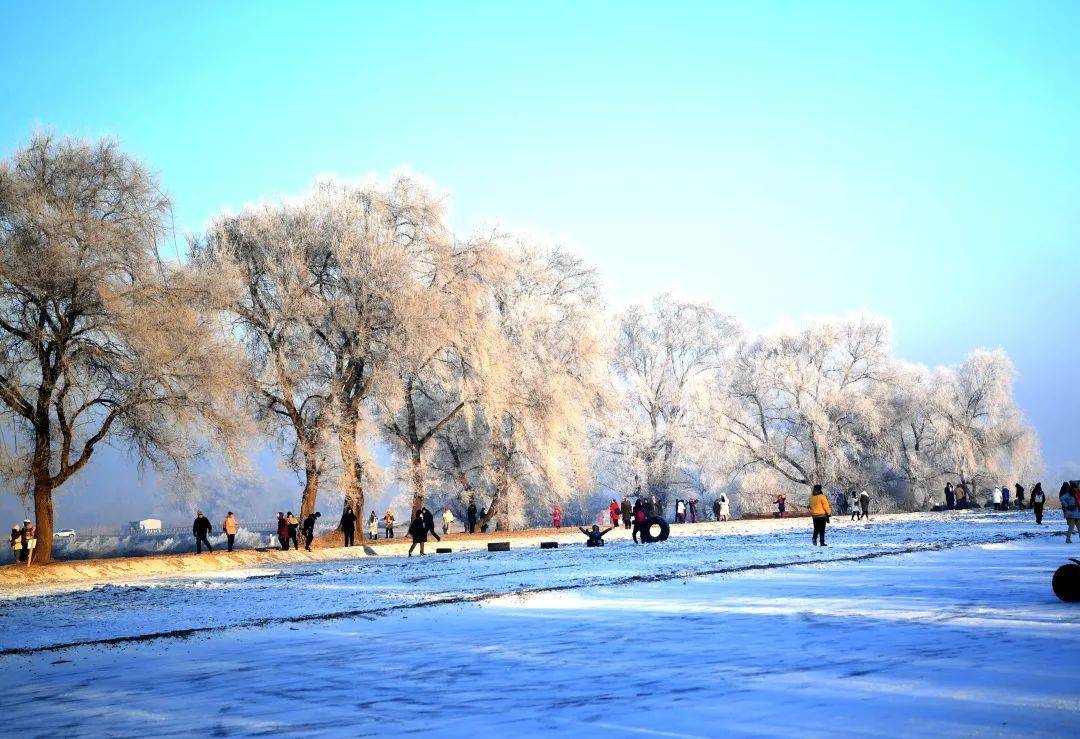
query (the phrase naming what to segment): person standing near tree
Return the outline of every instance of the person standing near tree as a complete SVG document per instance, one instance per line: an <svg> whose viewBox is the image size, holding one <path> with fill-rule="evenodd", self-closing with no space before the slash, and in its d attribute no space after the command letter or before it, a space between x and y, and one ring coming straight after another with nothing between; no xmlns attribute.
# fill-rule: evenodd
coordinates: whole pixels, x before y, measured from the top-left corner
<svg viewBox="0 0 1080 739"><path fill-rule="evenodd" d="M996 511L1002 511L1002 497L1001 488L994 486L991 490L991 501L993 505L993 509Z"/></svg>
<svg viewBox="0 0 1080 739"><path fill-rule="evenodd" d="M284 512L277 512L277 532L281 550L287 550L289 545L289 527Z"/></svg>
<svg viewBox="0 0 1080 739"><path fill-rule="evenodd" d="M474 502L471 501L467 509L467 530L470 534L475 533L475 530L477 518L477 508Z"/></svg>
<svg viewBox="0 0 1080 739"><path fill-rule="evenodd" d="M305 539L305 547L306 551L312 551L311 545L314 539L314 532L317 520L322 515L317 511L305 517L302 528L302 532Z"/></svg>
<svg viewBox="0 0 1080 739"><path fill-rule="evenodd" d="M727 521L730 519L730 514L729 501L725 493L721 493L719 497L720 509L720 520Z"/></svg>
<svg viewBox="0 0 1080 739"><path fill-rule="evenodd" d="M854 490L850 493L849 508L850 506L851 515L850 520L854 521L857 520L861 520L862 515L859 497Z"/></svg>
<svg viewBox="0 0 1080 739"><path fill-rule="evenodd" d="M288 531L288 538L286 544L286 551L289 547L289 543L291 542L295 550L299 550L298 539L298 531L300 524L299 520L290 510L286 516L286 520Z"/></svg>
<svg viewBox="0 0 1080 739"><path fill-rule="evenodd" d="M862 517L870 521L869 506L870 508L870 496L866 490L862 490L859 496L859 504L861 509Z"/></svg>
<svg viewBox="0 0 1080 739"><path fill-rule="evenodd" d="M485 519L486 517L486 509L482 506L480 509L478 516L479 516L478 521L480 524L480 529L481 533L486 533L488 528L488 524Z"/></svg>
<svg viewBox="0 0 1080 739"><path fill-rule="evenodd" d="M1008 511L1011 507L1011 492L1008 487L1003 485L1001 489L1002 495L1002 509Z"/></svg>
<svg viewBox="0 0 1080 739"><path fill-rule="evenodd" d="M420 512L426 529L431 535L435 537L437 541L441 541L441 537L436 533L433 515L429 509L426 506L421 508Z"/></svg>
<svg viewBox="0 0 1080 739"><path fill-rule="evenodd" d="M234 549L235 536L238 530L238 522L232 511L229 511L222 524L222 529L227 538L227 551L231 553Z"/></svg>
<svg viewBox="0 0 1080 739"><path fill-rule="evenodd" d="M345 547L353 547L355 540L355 530L358 518L350 506L346 506L344 511L340 520L340 527L342 531Z"/></svg>
<svg viewBox="0 0 1080 739"><path fill-rule="evenodd" d="M1033 488L1031 494L1031 502L1037 526L1042 524L1043 512L1045 501L1045 494L1042 489L1041 482L1037 482Z"/></svg>
<svg viewBox="0 0 1080 739"><path fill-rule="evenodd" d="M946 509L952 510L955 508L956 498L951 482L947 482L944 492Z"/></svg>
<svg viewBox="0 0 1080 739"><path fill-rule="evenodd" d="M629 530L632 526L633 507L628 498L624 496L621 503L621 515L624 528Z"/></svg>
<svg viewBox="0 0 1080 739"><path fill-rule="evenodd" d="M390 539L394 538L394 528L395 520L392 511L388 508L384 516L384 520L385 538Z"/></svg>
<svg viewBox="0 0 1080 739"><path fill-rule="evenodd" d="M695 498L691 498L688 503L689 504L690 520L691 523L696 524L697 522L697 508L699 501Z"/></svg>
<svg viewBox="0 0 1080 739"><path fill-rule="evenodd" d="M199 510L194 521L192 530L196 540L197 554L201 554L204 543L209 553L213 551L208 539L208 535L212 530L212 525L207 517Z"/></svg>
<svg viewBox="0 0 1080 739"><path fill-rule="evenodd" d="M442 517L443 523L443 533L444 535L448 534L455 519L449 505L445 509Z"/></svg>
<svg viewBox="0 0 1080 739"><path fill-rule="evenodd" d="M813 522L813 528L812 545L826 546L825 539L826 526L830 518L831 508L820 484L814 484L809 502L809 507Z"/></svg>
<svg viewBox="0 0 1080 739"><path fill-rule="evenodd" d="M374 510L371 510L368 522L368 528L369 538L374 541L377 540L378 524L378 518Z"/></svg>

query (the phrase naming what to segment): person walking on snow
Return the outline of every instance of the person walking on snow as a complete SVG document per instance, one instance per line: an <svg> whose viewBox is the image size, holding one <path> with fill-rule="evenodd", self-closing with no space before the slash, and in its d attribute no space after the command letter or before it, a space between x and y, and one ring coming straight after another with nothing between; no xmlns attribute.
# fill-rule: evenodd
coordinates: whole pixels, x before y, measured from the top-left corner
<svg viewBox="0 0 1080 739"><path fill-rule="evenodd" d="M378 518L374 510L371 510L368 522L368 529L369 537L372 541L377 540L378 524Z"/></svg>
<svg viewBox="0 0 1080 739"><path fill-rule="evenodd" d="M616 499L612 499L611 503L609 506L609 514L612 527L618 526L621 513L621 509L619 504Z"/></svg>
<svg viewBox="0 0 1080 739"><path fill-rule="evenodd" d="M555 527L557 529L561 527L562 519L562 514L560 506L557 504L555 504L552 512L554 529Z"/></svg>
<svg viewBox="0 0 1080 739"><path fill-rule="evenodd" d="M288 537L285 548L288 549L289 542L293 544L294 550L299 550L298 539L298 531L300 524L299 520L291 511L286 514L286 520L288 531Z"/></svg>
<svg viewBox="0 0 1080 739"><path fill-rule="evenodd" d="M1003 510L1009 510L1011 507L1011 492L1007 486L1002 486L1001 490L1002 494L1002 498Z"/></svg>
<svg viewBox="0 0 1080 739"><path fill-rule="evenodd" d="M867 491L863 490L859 496L859 504L863 518L870 520L869 508L870 504L870 496Z"/></svg>
<svg viewBox="0 0 1080 739"><path fill-rule="evenodd" d="M420 545L420 557L425 555L424 547L427 539L428 528L424 520L423 511L418 509L409 527L408 533L412 538L412 544L409 549L408 556L411 557L416 546Z"/></svg>
<svg viewBox="0 0 1080 739"><path fill-rule="evenodd" d="M1045 494L1042 489L1040 481L1033 488L1031 494L1031 503L1037 525L1042 525L1043 511L1045 501Z"/></svg>
<svg viewBox="0 0 1080 739"><path fill-rule="evenodd" d="M232 511L229 511L222 524L222 529L227 537L227 551L231 553L234 549L235 536L238 530L238 522Z"/></svg>
<svg viewBox="0 0 1080 739"><path fill-rule="evenodd" d="M349 547L353 546L355 541L355 531L358 518L350 506L347 506L344 511L340 520L340 526L343 533L344 546Z"/></svg>
<svg viewBox="0 0 1080 739"><path fill-rule="evenodd" d="M992 490L991 497L994 511L998 511L1002 510L1002 498L1001 489L995 486Z"/></svg>
<svg viewBox="0 0 1080 739"><path fill-rule="evenodd" d="M421 508L421 513L426 529L431 535L435 537L437 541L441 541L441 537L436 533L433 515L429 509L426 506Z"/></svg>
<svg viewBox="0 0 1080 739"><path fill-rule="evenodd" d="M212 530L212 525L207 517L199 510L193 524L192 530L196 540L197 554L201 554L204 543L209 553L213 551L208 539L208 535Z"/></svg>
<svg viewBox="0 0 1080 739"><path fill-rule="evenodd" d="M321 513L317 512L310 514L303 521L302 532L305 539L305 547L306 551L312 551L311 545L314 539L314 531L318 517L321 517Z"/></svg>
<svg viewBox="0 0 1080 739"><path fill-rule="evenodd" d="M444 535L448 534L454 521L454 517L449 506L446 507L442 516L443 526L443 533Z"/></svg>
<svg viewBox="0 0 1080 739"><path fill-rule="evenodd" d="M1018 508L1023 509L1025 508L1025 488L1018 481L1015 485L1015 494L1016 504Z"/></svg>
<svg viewBox="0 0 1080 739"><path fill-rule="evenodd" d="M1059 493L1059 498L1064 517L1067 524L1066 542L1071 544L1074 530L1080 533L1080 502L1077 498L1077 486L1068 482L1064 482Z"/></svg>
<svg viewBox="0 0 1080 739"><path fill-rule="evenodd" d="M813 522L813 528L812 545L826 546L825 537L826 525L830 519L831 508L820 484L814 484L809 502L809 507Z"/></svg>
<svg viewBox="0 0 1080 739"><path fill-rule="evenodd" d="M277 515L277 532L281 550L288 550L289 534L289 527L284 512L279 511Z"/></svg>
<svg viewBox="0 0 1080 739"><path fill-rule="evenodd" d="M390 539L394 538L394 526L395 520L392 511L388 508L385 514L384 519L385 538Z"/></svg>

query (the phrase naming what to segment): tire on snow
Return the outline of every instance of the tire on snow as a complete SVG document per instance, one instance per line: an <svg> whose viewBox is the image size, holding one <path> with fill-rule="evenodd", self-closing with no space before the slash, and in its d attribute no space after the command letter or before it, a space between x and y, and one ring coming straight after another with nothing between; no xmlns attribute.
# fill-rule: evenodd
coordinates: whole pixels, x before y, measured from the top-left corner
<svg viewBox="0 0 1080 739"><path fill-rule="evenodd" d="M1064 564L1055 571L1052 580L1052 587L1054 592L1062 601L1071 603L1080 602L1080 564L1074 563Z"/></svg>
<svg viewBox="0 0 1080 739"><path fill-rule="evenodd" d="M651 517L646 520L640 530L639 539L644 543L664 542L670 535L670 526L662 517ZM654 526L658 526L660 530L655 536L651 533Z"/></svg>

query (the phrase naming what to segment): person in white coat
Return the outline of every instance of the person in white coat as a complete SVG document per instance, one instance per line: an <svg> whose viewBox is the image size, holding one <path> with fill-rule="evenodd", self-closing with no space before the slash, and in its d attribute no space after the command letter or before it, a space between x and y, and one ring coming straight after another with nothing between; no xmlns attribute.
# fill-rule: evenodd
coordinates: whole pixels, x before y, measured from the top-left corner
<svg viewBox="0 0 1080 739"><path fill-rule="evenodd" d="M449 506L447 506L442 516L443 526L443 533L444 535L448 533L455 519Z"/></svg>
<svg viewBox="0 0 1080 739"><path fill-rule="evenodd" d="M992 490L992 501L994 510L998 511L1002 510L1002 496L1001 489L995 486Z"/></svg>
<svg viewBox="0 0 1080 739"><path fill-rule="evenodd" d="M720 519L723 521L728 521L730 517L729 502L725 493L721 493L719 498L720 508Z"/></svg>

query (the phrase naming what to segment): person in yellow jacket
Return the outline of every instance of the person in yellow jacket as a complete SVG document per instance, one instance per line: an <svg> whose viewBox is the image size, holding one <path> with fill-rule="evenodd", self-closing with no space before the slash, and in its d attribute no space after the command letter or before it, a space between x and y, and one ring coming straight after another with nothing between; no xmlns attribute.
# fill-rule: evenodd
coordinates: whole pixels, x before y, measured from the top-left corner
<svg viewBox="0 0 1080 739"><path fill-rule="evenodd" d="M227 537L227 551L232 552L234 548L235 537L238 530L238 522L233 512L229 511L222 524L222 529Z"/></svg>
<svg viewBox="0 0 1080 739"><path fill-rule="evenodd" d="M820 484L814 484L809 502L809 507L813 522L813 531L812 544L826 546L825 539L825 530L831 514L831 508Z"/></svg>

